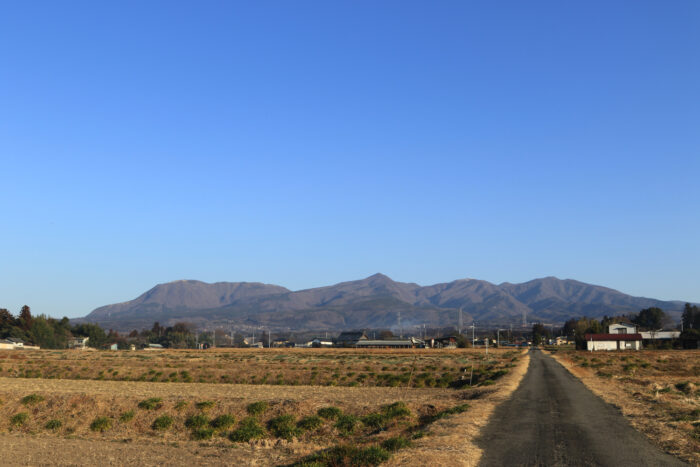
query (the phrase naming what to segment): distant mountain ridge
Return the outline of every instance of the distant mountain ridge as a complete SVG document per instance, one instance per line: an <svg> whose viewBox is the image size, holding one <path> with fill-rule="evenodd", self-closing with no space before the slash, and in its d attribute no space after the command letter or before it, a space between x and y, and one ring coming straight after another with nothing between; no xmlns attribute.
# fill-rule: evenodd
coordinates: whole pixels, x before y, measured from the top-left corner
<svg viewBox="0 0 700 467"><path fill-rule="evenodd" d="M458 309L462 308L463 321L466 325L474 320L482 324L517 325L524 321L561 322L576 316L600 317L634 312L656 305L677 319L683 303L631 296L612 289L573 280L547 277L518 284L504 283L498 285L475 279L463 279L428 286L394 281L385 275L378 273L364 279L339 283L335 285L295 291L277 285L243 282L219 282L211 284L193 280L182 280L158 285L131 301L100 307L78 321L94 322L106 327L120 330L148 328L155 320L165 325L184 320L206 327L223 325L241 328L263 326L279 330L332 330L366 328L389 328L397 325L397 314L401 312L402 326L407 329L415 325L448 326L457 324Z"/></svg>

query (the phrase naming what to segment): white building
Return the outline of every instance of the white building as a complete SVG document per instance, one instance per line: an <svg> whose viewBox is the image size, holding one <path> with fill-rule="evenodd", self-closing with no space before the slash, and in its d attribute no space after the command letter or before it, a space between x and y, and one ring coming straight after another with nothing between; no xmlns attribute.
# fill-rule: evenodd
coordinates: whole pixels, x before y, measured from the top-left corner
<svg viewBox="0 0 700 467"><path fill-rule="evenodd" d="M637 326L629 323L615 323L608 326L608 334L633 334L637 333Z"/></svg>
<svg viewBox="0 0 700 467"><path fill-rule="evenodd" d="M628 334L624 333L616 333L614 334L586 334L585 337L587 345L587 350L592 351L607 350L605 351L626 350L642 350L642 335L637 333Z"/></svg>

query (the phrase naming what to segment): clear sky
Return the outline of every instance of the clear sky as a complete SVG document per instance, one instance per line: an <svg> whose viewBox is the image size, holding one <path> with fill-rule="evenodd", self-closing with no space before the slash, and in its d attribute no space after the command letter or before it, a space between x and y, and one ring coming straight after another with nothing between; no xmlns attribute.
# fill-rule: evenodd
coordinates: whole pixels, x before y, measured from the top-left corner
<svg viewBox="0 0 700 467"><path fill-rule="evenodd" d="M635 295L700 302L700 1L659 1L261 1L169 1L4 2L0 14L0 305L16 313L25 302L36 313L77 318L101 305L132 299L156 284L178 279L268 282L296 289L325 285L382 272L397 280L428 284L468 277L496 282L519 282L550 275L604 285Z"/></svg>

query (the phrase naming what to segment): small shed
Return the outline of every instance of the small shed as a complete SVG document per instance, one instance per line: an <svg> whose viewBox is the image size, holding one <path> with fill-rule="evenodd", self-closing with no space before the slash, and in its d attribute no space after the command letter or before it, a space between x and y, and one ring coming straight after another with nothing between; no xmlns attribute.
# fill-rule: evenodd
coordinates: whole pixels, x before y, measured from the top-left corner
<svg viewBox="0 0 700 467"><path fill-rule="evenodd" d="M606 350L642 350L642 335L637 333L629 334L619 333L621 334L586 334L585 338L587 345L587 350L591 351Z"/></svg>

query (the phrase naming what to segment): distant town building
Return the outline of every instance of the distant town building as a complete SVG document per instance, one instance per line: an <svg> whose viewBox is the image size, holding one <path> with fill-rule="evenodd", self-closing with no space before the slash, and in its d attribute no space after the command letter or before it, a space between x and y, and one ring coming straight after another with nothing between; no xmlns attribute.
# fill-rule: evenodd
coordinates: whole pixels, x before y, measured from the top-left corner
<svg viewBox="0 0 700 467"><path fill-rule="evenodd" d="M83 350L87 348L88 347L89 337L75 337L77 338L70 339L68 343L68 348L73 349Z"/></svg>
<svg viewBox="0 0 700 467"><path fill-rule="evenodd" d="M335 347L355 347L359 342L365 340L369 340L364 331L347 331L341 333L335 340Z"/></svg>

